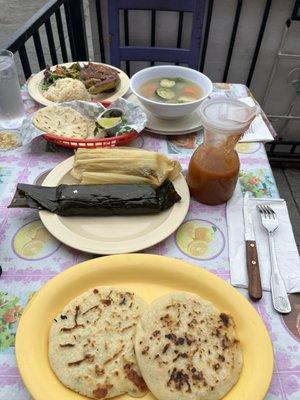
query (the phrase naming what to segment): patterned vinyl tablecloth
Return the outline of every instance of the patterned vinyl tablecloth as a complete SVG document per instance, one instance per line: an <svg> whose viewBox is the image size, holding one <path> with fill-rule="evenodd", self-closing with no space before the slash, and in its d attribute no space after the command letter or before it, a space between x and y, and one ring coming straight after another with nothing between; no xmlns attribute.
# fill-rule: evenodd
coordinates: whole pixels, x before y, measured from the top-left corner
<svg viewBox="0 0 300 400"><path fill-rule="evenodd" d="M77 251L63 245L50 235L39 219L37 212L23 209L7 209L18 182L40 184L49 171L59 163L70 156L73 152L52 146L39 137L30 144L12 151L0 152L0 264L3 271L0 281L0 400L21 400L30 399L18 371L14 351L14 342L17 325L22 311L34 293L46 282L57 274L71 266L94 256ZM185 220L177 231L164 241L143 252L179 258L203 267L226 280L230 281L225 205L215 206L207 206L191 200L189 212ZM274 347L275 357L275 367L272 381L266 399L271 400L300 400L300 294L290 295L293 310L288 316L283 317L273 311L270 294L266 291L262 300L254 305L267 327ZM277 197L278 193L264 147L260 142L238 144L237 148L241 161L240 182L243 190L249 190L257 197L264 196ZM190 135L168 137L143 134L131 145L137 147L165 153L179 160L186 169L191 155L201 141L201 131ZM214 89L221 95L237 98L249 95L245 86L223 84ZM35 111L37 107L24 89L23 97L27 113ZM246 290L238 289L246 296ZM197 228L197 241L194 233ZM256 349L262 353L265 349Z"/></svg>

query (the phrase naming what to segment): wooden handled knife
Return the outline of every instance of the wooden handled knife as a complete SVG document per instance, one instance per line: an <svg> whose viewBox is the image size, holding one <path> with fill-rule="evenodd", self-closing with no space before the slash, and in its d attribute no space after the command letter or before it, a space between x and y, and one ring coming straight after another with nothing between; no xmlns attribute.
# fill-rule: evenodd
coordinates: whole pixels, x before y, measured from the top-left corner
<svg viewBox="0 0 300 400"><path fill-rule="evenodd" d="M245 235L246 251L246 259L248 275L248 289L249 295L252 300L257 301L262 298L262 291L260 274L258 257L252 218L250 204L250 192L246 192L244 196L244 205L243 209L244 217Z"/></svg>

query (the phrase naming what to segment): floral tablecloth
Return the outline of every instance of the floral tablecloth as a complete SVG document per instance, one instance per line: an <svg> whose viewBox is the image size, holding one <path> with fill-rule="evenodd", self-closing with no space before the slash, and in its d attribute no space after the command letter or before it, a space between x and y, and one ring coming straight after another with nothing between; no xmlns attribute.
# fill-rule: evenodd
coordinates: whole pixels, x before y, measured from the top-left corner
<svg viewBox="0 0 300 400"><path fill-rule="evenodd" d="M12 151L0 152L0 263L3 272L0 281L0 400L21 400L30 399L19 374L14 353L14 341L18 320L24 308L34 293L46 282L57 274L73 265L93 257L93 255L80 252L63 245L50 235L40 222L37 212L21 209L7 209L18 182L41 184L48 171L73 153L53 146L38 137L30 144ZM190 208L187 217L177 231L166 240L144 252L179 258L201 266L218 275L225 280L230 280L225 205L215 206L207 206L191 200ZM275 367L272 381L266 399L271 400L300 400L300 294L290 295L293 311L287 316L283 317L274 312L272 307L270 293L265 292L263 298L255 307L266 324L274 347L275 357ZM261 143L241 143L237 147L241 161L240 181L242 189L251 191L257 197L264 196L277 197L278 193L264 147ZM187 167L191 154L201 141L201 131L190 135L168 137L144 134L134 142L133 146L166 153L180 161L184 169ZM238 98L249 95L245 86L223 84L215 86L215 94ZM34 112L38 108L24 89L23 96L27 113ZM238 289L246 296L246 290Z"/></svg>

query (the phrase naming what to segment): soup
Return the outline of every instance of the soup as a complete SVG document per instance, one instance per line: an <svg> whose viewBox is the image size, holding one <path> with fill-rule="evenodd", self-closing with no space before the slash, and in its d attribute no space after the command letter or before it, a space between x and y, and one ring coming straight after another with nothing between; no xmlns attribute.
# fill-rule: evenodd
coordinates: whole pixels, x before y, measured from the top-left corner
<svg viewBox="0 0 300 400"><path fill-rule="evenodd" d="M139 87L139 91L140 95L148 99L161 102L175 104L186 103L195 101L203 97L204 93L200 86L189 80L183 78L177 77L167 78L157 78L151 79L147 81Z"/></svg>

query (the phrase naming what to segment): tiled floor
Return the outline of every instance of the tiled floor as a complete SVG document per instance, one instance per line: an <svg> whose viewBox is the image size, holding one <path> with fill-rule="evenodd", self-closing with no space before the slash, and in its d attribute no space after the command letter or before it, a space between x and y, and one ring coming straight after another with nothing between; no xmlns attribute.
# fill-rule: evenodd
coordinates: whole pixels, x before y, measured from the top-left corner
<svg viewBox="0 0 300 400"><path fill-rule="evenodd" d="M0 48L35 12L47 2L47 0L9 0L0 0L0 7L1 11L0 20ZM287 202L297 244L300 252L300 170L285 168L274 168L273 171L278 187L280 194ZM29 43L28 50L29 59L32 60L32 71L35 72L39 70L37 60L33 57L34 53L33 45ZM87 22L87 36L90 52L90 58L93 58L91 35L89 24ZM88 0L84 0L84 6L86 18L88 20ZM51 64L49 51L46 47L45 54L46 61ZM41 31L41 40L46 42L45 32ZM54 36L56 35L55 24L53 24L54 30Z"/></svg>

